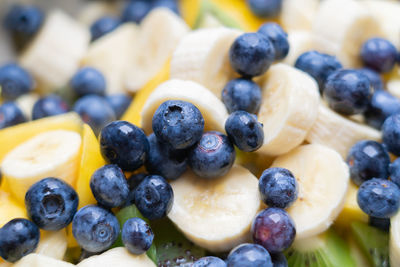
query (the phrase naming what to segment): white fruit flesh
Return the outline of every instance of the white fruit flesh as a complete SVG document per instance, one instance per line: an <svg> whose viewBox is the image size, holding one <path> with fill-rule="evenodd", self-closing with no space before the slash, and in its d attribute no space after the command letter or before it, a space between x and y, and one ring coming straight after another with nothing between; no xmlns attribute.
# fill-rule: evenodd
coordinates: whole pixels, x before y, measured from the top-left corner
<svg viewBox="0 0 400 267"><path fill-rule="evenodd" d="M313 20L317 10L319 4L319 0L301 0L303 1L295 0L286 0L282 2L281 18L280 16L282 25L287 31L296 30L311 30Z"/></svg>
<svg viewBox="0 0 400 267"><path fill-rule="evenodd" d="M75 265L64 261L55 259L47 256L34 253L31 253L21 259L11 266L16 267L67 267L74 267Z"/></svg>
<svg viewBox="0 0 400 267"><path fill-rule="evenodd" d="M50 257L55 259L62 260L64 256L67 249L67 237L65 229L57 231L41 231L40 237L40 241L37 248L36 247L35 253Z"/></svg>
<svg viewBox="0 0 400 267"><path fill-rule="evenodd" d="M398 212L395 216L391 218L390 235L389 249L390 261L390 265L393 266L400 266L400 212Z"/></svg>
<svg viewBox="0 0 400 267"><path fill-rule="evenodd" d="M289 52L287 56L283 60L284 63L294 66L297 59L302 53L309 51L313 49L313 42L314 38L312 33L308 31L291 31L289 32L288 33L288 39L290 46Z"/></svg>

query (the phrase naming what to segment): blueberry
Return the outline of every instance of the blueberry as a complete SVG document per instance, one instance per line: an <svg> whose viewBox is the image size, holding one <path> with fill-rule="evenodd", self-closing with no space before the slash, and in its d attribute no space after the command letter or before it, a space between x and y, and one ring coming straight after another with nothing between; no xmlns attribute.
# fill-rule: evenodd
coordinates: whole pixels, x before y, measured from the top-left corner
<svg viewBox="0 0 400 267"><path fill-rule="evenodd" d="M269 168L264 171L261 176L259 180L259 189L262 200L264 203L271 207L275 207L284 209L292 205L297 198L298 192L297 183L295 178L292 173L288 170L284 168Z"/></svg>
<svg viewBox="0 0 400 267"><path fill-rule="evenodd" d="M187 160L185 151L178 151L172 150L164 144L159 142L154 134L151 134L148 139L150 146L149 152L146 158L145 165L148 172L152 174L157 174L167 179L177 179L186 171L187 167Z"/></svg>
<svg viewBox="0 0 400 267"><path fill-rule="evenodd" d="M275 57L275 53L273 45L271 41L262 34L258 33L245 33L238 37L234 42L230 48L229 55L231 65L234 70L241 75L248 77L252 77L261 75L265 73L273 62Z"/></svg>
<svg viewBox="0 0 400 267"><path fill-rule="evenodd" d="M121 117L127 109L129 106L132 100L132 96L131 98L129 95L121 93L117 93L115 94L111 94L106 96L106 99L114 111L115 114L117 119L121 118Z"/></svg>
<svg viewBox="0 0 400 267"><path fill-rule="evenodd" d="M247 2L252 12L257 16L263 18L269 18L276 17L280 14L282 6L282 0L247 0Z"/></svg>
<svg viewBox="0 0 400 267"><path fill-rule="evenodd" d="M180 14L178 6L177 0L155 0L152 4L152 8L159 8L161 7L166 8L170 10L176 14L178 15Z"/></svg>
<svg viewBox="0 0 400 267"><path fill-rule="evenodd" d="M352 115L362 113L367 109L372 93L370 83L368 77L355 70L339 70L334 72L328 77L324 87L323 94L329 105L335 111L344 115Z"/></svg>
<svg viewBox="0 0 400 267"><path fill-rule="evenodd" d="M126 201L128 197L129 191L129 187L124 174L118 166L113 164L109 164L102 167L96 170L91 177L90 183L90 187L94 197L101 206L108 208L112 208L117 207L123 205Z"/></svg>
<svg viewBox="0 0 400 267"><path fill-rule="evenodd" d="M385 119L394 114L400 112L400 100L388 92L383 90L375 90L372 96L369 104L367 110L363 113L367 123L371 126L377 129L381 129L383 123L384 123Z"/></svg>
<svg viewBox="0 0 400 267"><path fill-rule="evenodd" d="M192 267L225 267L227 266L225 262L221 259L217 257L213 256L206 256L199 259L193 263Z"/></svg>
<svg viewBox="0 0 400 267"><path fill-rule="evenodd" d="M51 177L40 180L32 185L27 192L25 196L25 204L29 218L40 228L49 231L57 231L66 227L72 220L77 210L79 200L76 192L70 185L59 179Z"/></svg>
<svg viewBox="0 0 400 267"><path fill-rule="evenodd" d="M131 218L126 221L123 226L122 231L122 235L121 233L123 243L130 253L137 255L142 254L148 250L152 244L154 237L152 230L148 224L143 220L139 218L135 217L136 218Z"/></svg>
<svg viewBox="0 0 400 267"><path fill-rule="evenodd" d="M390 218L378 218L369 216L369 225L370 225L379 229L383 231L384 231L388 232L390 228Z"/></svg>
<svg viewBox="0 0 400 267"><path fill-rule="evenodd" d="M394 183L400 188L400 158L398 158L389 165L389 172L390 180Z"/></svg>
<svg viewBox="0 0 400 267"><path fill-rule="evenodd" d="M288 263L286 258L284 254L282 253L274 253L276 254L271 254L272 261L273 263L273 267L288 267Z"/></svg>
<svg viewBox="0 0 400 267"><path fill-rule="evenodd" d="M364 140L356 143L350 150L347 157L347 164L349 165L350 175L352 180L355 184L360 185L364 182L370 179L375 178L387 179L389 175L389 170L390 158L388 153L385 147L381 144L375 141L369 140Z"/></svg>
<svg viewBox="0 0 400 267"><path fill-rule="evenodd" d="M117 164L123 171L133 171L143 166L147 154L149 150L149 144L147 138L142 129L126 121L114 121L102 129L100 136L100 146L103 157L109 162L113 164Z"/></svg>
<svg viewBox="0 0 400 267"><path fill-rule="evenodd" d="M366 76L367 76L370 82L370 83L374 90L384 89L384 87L382 79L379 74L375 71L371 69L367 68L361 68L357 70Z"/></svg>
<svg viewBox="0 0 400 267"><path fill-rule="evenodd" d="M26 122L26 119L20 108L17 106L15 102L4 102L0 107L0 129L6 128L7 127L16 125L20 123Z"/></svg>
<svg viewBox="0 0 400 267"><path fill-rule="evenodd" d="M68 112L69 108L66 102L60 97L56 95L48 95L46 96L41 98L34 104L32 112L32 119L34 120L46 117L51 116L62 114Z"/></svg>
<svg viewBox="0 0 400 267"><path fill-rule="evenodd" d="M215 131L211 131L203 134L198 144L190 151L188 159L189 165L195 174L201 177L208 178L213 178L225 175L231 168L234 162L236 154L233 145L227 136Z"/></svg>
<svg viewBox="0 0 400 267"><path fill-rule="evenodd" d="M73 91L79 96L87 95L91 94L104 95L106 90L106 82L104 77L102 73L96 69L91 67L85 67L80 69L75 73L70 82L70 85Z"/></svg>
<svg viewBox="0 0 400 267"><path fill-rule="evenodd" d="M316 51L309 51L300 55L297 59L295 63L295 67L307 73L317 81L319 88L320 92L322 93L325 83L329 75L338 70L342 68L342 66L335 56L331 56L331 55L320 53Z"/></svg>
<svg viewBox="0 0 400 267"><path fill-rule="evenodd" d="M5 224L0 230L0 257L9 262L14 262L18 260L24 256L33 252L36 248L39 242L40 235L39 228L32 222L27 219L14 219Z"/></svg>
<svg viewBox="0 0 400 267"><path fill-rule="evenodd" d="M95 205L89 205L80 209L74 216L72 224L72 231L73 235L80 246L87 251L92 252L100 252L107 249L117 240L120 229L119 223L117 219L110 211Z"/></svg>
<svg viewBox="0 0 400 267"><path fill-rule="evenodd" d="M147 218L151 220L158 219L165 217L168 213L172 207L174 197L172 188L164 178L158 175L149 175L139 184L135 191L135 203L140 212Z"/></svg>
<svg viewBox="0 0 400 267"><path fill-rule="evenodd" d="M152 121L152 126L154 133L159 141L169 144L174 149L185 149L190 147L200 140L202 134L204 129L204 120L202 115L198 108L191 103L179 100L168 100L160 105L154 114Z"/></svg>
<svg viewBox="0 0 400 267"><path fill-rule="evenodd" d="M122 17L122 21L125 22L131 22L140 23L146 15L150 12L151 8L151 1L143 0L131 0L125 7L123 10Z"/></svg>
<svg viewBox="0 0 400 267"><path fill-rule="evenodd" d="M5 16L4 22L5 28L11 32L16 34L20 34L30 36L34 35L40 28L43 22L44 18L44 14L40 8L34 5L24 5L14 4L10 9Z"/></svg>
<svg viewBox="0 0 400 267"><path fill-rule="evenodd" d="M400 156L400 113L396 113L388 117L384 122L382 126L382 136L383 142L386 146L389 151L397 156Z"/></svg>
<svg viewBox="0 0 400 267"><path fill-rule="evenodd" d="M396 62L397 51L395 46L387 40L380 38L371 38L364 43L361 48L361 58L365 66L366 66L376 71L381 73L388 72L393 68Z"/></svg>
<svg viewBox="0 0 400 267"><path fill-rule="evenodd" d="M257 121L256 116L245 111L234 111L228 118L225 123L225 130L228 136L237 147L241 150L247 152L251 152L255 151L261 147L264 141L264 136L263 125Z"/></svg>
<svg viewBox="0 0 400 267"><path fill-rule="evenodd" d="M109 16L104 16L95 21L90 27L91 39L93 41L111 32L117 28L121 23L121 21L117 18Z"/></svg>
<svg viewBox="0 0 400 267"><path fill-rule="evenodd" d="M3 65L0 69L0 78L1 96L6 99L15 99L20 96L29 92L34 88L34 82L31 76L26 70L22 68L19 65L12 63L9 64Z"/></svg>
<svg viewBox="0 0 400 267"><path fill-rule="evenodd" d="M104 97L96 95L87 95L82 97L76 101L73 110L79 114L84 122L90 125L95 134L98 135L102 128L111 122L115 120L115 114L113 110Z"/></svg>
<svg viewBox="0 0 400 267"><path fill-rule="evenodd" d="M244 243L234 248L229 254L226 261L228 267L273 267L270 254L265 248L259 245L255 244Z"/></svg>
<svg viewBox="0 0 400 267"><path fill-rule="evenodd" d="M135 190L138 185L149 175L145 173L138 173L136 174L132 174L127 181L129 188L129 193L125 203L121 206L124 207L129 206L135 203L134 201L135 195Z"/></svg>
<svg viewBox="0 0 400 267"><path fill-rule="evenodd" d="M258 33L261 33L271 41L274 48L275 54L275 60L279 60L284 59L287 55L289 51L289 47L290 47L288 40L288 36L286 32L282 29L280 25L276 23L267 23L265 24L264 24L259 28Z"/></svg>
<svg viewBox="0 0 400 267"><path fill-rule="evenodd" d="M229 113L231 113L235 111L242 110L252 113L257 114L260 108L261 102L261 89L256 83L251 80L243 78L240 78L229 81L222 91L222 100L226 107Z"/></svg>

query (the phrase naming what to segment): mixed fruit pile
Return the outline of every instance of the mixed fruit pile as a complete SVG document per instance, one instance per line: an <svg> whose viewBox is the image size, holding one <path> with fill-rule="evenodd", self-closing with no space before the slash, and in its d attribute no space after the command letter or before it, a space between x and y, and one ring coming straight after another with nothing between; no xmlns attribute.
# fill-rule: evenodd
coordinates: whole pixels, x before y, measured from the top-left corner
<svg viewBox="0 0 400 267"><path fill-rule="evenodd" d="M81 11L73 16L57 8L44 13L37 5L15 4L7 8L3 22L18 55L14 62L1 62L0 71L1 104L0 113L0 267L180 266L241 267L251 266L274 267L292 266L365 267L400 266L400 144L400 1L390 0L131 0L83 2Z"/></svg>

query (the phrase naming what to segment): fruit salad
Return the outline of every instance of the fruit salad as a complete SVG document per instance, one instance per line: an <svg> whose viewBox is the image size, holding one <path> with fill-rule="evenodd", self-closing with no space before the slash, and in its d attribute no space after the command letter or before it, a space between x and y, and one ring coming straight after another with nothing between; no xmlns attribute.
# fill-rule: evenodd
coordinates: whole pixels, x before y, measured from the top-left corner
<svg viewBox="0 0 400 267"><path fill-rule="evenodd" d="M0 2L1 35L0 46L0 267L167 267L171 266L196 267L400 267L400 111L400 2L395 0L143 0L26 2L12 1Z"/></svg>

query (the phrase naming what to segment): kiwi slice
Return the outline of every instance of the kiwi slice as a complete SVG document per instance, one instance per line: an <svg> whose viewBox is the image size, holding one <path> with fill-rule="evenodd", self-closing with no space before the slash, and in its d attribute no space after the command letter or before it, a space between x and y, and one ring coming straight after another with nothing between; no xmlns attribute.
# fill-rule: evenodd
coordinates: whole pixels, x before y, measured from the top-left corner
<svg viewBox="0 0 400 267"><path fill-rule="evenodd" d="M360 249L368 260L371 266L378 267L390 267L389 254L389 234L386 232L376 228L360 222L353 222L351 225L351 233L353 237Z"/></svg>
<svg viewBox="0 0 400 267"><path fill-rule="evenodd" d="M241 28L239 23L233 18L209 0L203 0L201 3L200 12L199 10L198 16L194 25L195 29L204 27L208 22L210 20L214 20L218 22L223 26L240 29Z"/></svg>
<svg viewBox="0 0 400 267"><path fill-rule="evenodd" d="M296 241L294 245L286 252L287 262L288 260L288 266L305 267L335 267L339 266L354 267L356 266L354 261L350 254L350 250L347 244L333 229L329 229L328 231L318 236L304 240Z"/></svg>

